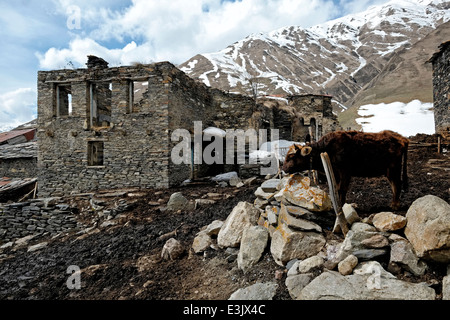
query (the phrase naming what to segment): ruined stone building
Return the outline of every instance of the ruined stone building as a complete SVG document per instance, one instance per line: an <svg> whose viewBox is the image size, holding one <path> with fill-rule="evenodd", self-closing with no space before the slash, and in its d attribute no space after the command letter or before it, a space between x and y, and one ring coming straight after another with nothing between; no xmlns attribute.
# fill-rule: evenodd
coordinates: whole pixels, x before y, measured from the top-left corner
<svg viewBox="0 0 450 320"><path fill-rule="evenodd" d="M433 66L433 94L434 106L435 128L436 132L450 139L450 41L442 43L439 47L439 51L435 53L429 61Z"/></svg>
<svg viewBox="0 0 450 320"><path fill-rule="evenodd" d="M0 133L0 178L32 178L37 176L37 157L36 130L34 123L29 123L7 132Z"/></svg>
<svg viewBox="0 0 450 320"><path fill-rule="evenodd" d="M319 135L336 125L336 117L331 114L328 96L290 97L290 105L283 108L273 108L245 96L226 93L217 89L212 89L200 82L193 80L168 61L145 65L122 66L109 68L107 62L100 58L89 56L88 68L46 71L38 71L38 152L39 196L59 195L102 189L109 189L130 187L161 188L171 187L193 177L193 165L187 164L174 165L171 160L171 151L178 141L171 141L172 132L177 129L185 129L194 134L194 121L202 121L203 128L214 127L224 129L261 129L280 128L280 138L289 140ZM309 99L311 114L303 115L295 122L302 110L302 99Z"/></svg>

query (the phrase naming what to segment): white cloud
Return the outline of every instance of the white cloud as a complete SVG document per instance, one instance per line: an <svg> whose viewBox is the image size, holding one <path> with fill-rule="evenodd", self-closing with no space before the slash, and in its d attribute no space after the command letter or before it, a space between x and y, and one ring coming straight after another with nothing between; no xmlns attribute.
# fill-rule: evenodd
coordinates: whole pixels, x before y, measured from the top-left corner
<svg viewBox="0 0 450 320"><path fill-rule="evenodd" d="M16 90L9 92L0 95L0 132L8 130L30 121L36 118L36 91L31 88L21 88Z"/></svg>
<svg viewBox="0 0 450 320"><path fill-rule="evenodd" d="M101 57L110 63L110 66L125 65L129 65L135 62L150 63L152 59L146 58L152 56L152 48L146 44L139 46L133 41L122 48L118 49L109 49L101 45L97 42L89 38L76 38L69 43L69 48L63 49L50 48L45 54L35 53L39 59L41 68L48 69L59 69L70 68L70 62L77 67L84 67L87 60L87 55L93 54Z"/></svg>
<svg viewBox="0 0 450 320"><path fill-rule="evenodd" d="M110 10L99 8L95 11L82 7L82 26L87 24L93 28L87 32L83 30L83 37L74 38L65 49L50 48L45 54L38 54L41 68L56 68L67 63L66 59L83 65L88 54L100 54L112 64L122 64L131 61L138 61L142 62L167 60L177 63L183 62L196 54L220 50L252 33L267 32L287 25L300 25L306 27L326 21L339 13L333 1L317 0L245 0L233 2L216 0L169 0L133 0L129 7L118 10ZM109 42L120 43L120 48L111 48L105 44ZM68 1L60 0L62 6L67 5ZM96 20L96 26L91 25Z"/></svg>

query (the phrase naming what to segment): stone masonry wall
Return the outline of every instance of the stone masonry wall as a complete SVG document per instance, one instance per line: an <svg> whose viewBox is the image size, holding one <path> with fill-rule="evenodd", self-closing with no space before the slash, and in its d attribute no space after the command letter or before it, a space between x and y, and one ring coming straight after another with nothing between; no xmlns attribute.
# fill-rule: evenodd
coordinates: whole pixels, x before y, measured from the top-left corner
<svg viewBox="0 0 450 320"><path fill-rule="evenodd" d="M10 204L0 207L0 243L12 241L22 237L47 233L52 236L61 232L79 229L83 227L76 219L76 215L72 211L69 205L62 203L50 203L44 199L37 199L27 202Z"/></svg>
<svg viewBox="0 0 450 320"><path fill-rule="evenodd" d="M437 133L445 133L448 135L450 132L450 41L441 46L441 51L433 56L433 91L434 109L435 121L435 128Z"/></svg>
<svg viewBox="0 0 450 320"><path fill-rule="evenodd" d="M12 159L0 159L0 177L19 178L28 178L37 177L37 158L14 158Z"/></svg>

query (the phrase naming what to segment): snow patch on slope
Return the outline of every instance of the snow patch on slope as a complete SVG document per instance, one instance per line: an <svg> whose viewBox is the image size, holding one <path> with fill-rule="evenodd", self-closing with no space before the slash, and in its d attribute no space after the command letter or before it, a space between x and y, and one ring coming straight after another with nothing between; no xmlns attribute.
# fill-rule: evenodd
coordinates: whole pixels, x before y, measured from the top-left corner
<svg viewBox="0 0 450 320"><path fill-rule="evenodd" d="M356 122L361 125L365 132L378 132L384 130L390 130L395 131L405 136L412 136L419 133L430 134L434 134L435 130L433 106L433 103L424 103L418 100L414 100L406 104L401 102L362 105L357 112L362 117L356 119Z"/></svg>

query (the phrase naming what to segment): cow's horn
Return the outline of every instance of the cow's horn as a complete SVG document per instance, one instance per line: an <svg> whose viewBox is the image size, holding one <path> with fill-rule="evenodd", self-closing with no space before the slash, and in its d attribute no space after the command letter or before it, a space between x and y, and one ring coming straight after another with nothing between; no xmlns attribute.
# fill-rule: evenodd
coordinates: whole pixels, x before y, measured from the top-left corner
<svg viewBox="0 0 450 320"><path fill-rule="evenodd" d="M312 148L307 146L303 147L301 150L301 154L302 156L306 156L310 154L312 150Z"/></svg>

